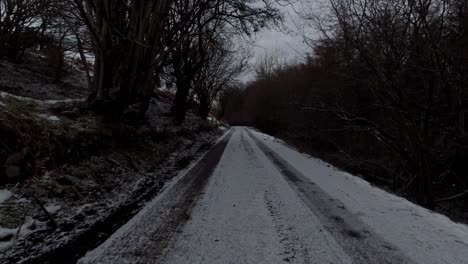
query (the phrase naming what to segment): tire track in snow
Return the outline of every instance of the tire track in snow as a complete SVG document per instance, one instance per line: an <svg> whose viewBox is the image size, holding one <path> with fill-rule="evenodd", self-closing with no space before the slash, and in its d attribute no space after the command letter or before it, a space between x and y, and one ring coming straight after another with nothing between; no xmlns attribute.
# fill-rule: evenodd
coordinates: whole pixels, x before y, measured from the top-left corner
<svg viewBox="0 0 468 264"><path fill-rule="evenodd" d="M315 184L309 180L291 165L250 132L247 128L247 133L265 155L277 168L285 177L287 181L303 201L320 220L322 224L348 254L353 257L354 263L412 263L392 246L377 235L371 232L369 227L356 216L346 209L344 205L339 201L333 198Z"/></svg>
<svg viewBox="0 0 468 264"><path fill-rule="evenodd" d="M270 186L270 188L264 192L264 199L265 205L268 211L275 228L276 234L277 232L278 239L283 247L283 251L281 254L285 263L290 263L296 256L296 250L292 242L290 231L292 230L292 227L285 228L287 222L282 216L274 202L278 200L276 197L273 197L275 193L274 187ZM251 145L245 137L245 132L242 128L241 133L241 143L249 157L249 159L256 167L260 167L261 163L255 153Z"/></svg>
<svg viewBox="0 0 468 264"><path fill-rule="evenodd" d="M275 191L272 189L265 191L265 201L266 205L276 229L280 242L283 246L284 250L281 254L285 263L303 263L305 264L310 263L309 259L309 255L307 251L307 247L303 244L298 235L294 227L289 225L287 217L283 215L280 209L281 205L274 202L278 200L275 196Z"/></svg>
<svg viewBox="0 0 468 264"><path fill-rule="evenodd" d="M241 141L240 141L243 147L246 151L246 152L250 158L249 160L251 160L253 164L259 165L258 159L255 155L254 151L252 147L246 139L244 135L244 130L242 130L241 133Z"/></svg>
<svg viewBox="0 0 468 264"><path fill-rule="evenodd" d="M264 191L264 202L275 228L279 241L283 247L283 252L279 253L283 259L284 263L293 263L310 264L310 254L307 247L303 242L291 222L285 209L283 204L277 194L277 190L271 185L267 190ZM241 141L244 148L249 156L249 160L258 167L262 167L262 163L257 156L250 142L245 137L245 130L241 129Z"/></svg>
<svg viewBox="0 0 468 264"><path fill-rule="evenodd" d="M268 211L275 228L279 241L283 247L283 252L280 253L285 263L295 263L297 258L297 249L296 249L299 244L302 244L297 235L294 237L293 227L288 225L288 221L282 214L278 207L281 205L274 202L279 200L276 194L275 196L276 191L271 185L264 193L264 199L265 205ZM241 129L241 143L249 157L249 159L257 168L262 166L251 145L245 137L245 130ZM303 263L309 263L308 261L306 262L300 262ZM302 259L305 260L306 258Z"/></svg>

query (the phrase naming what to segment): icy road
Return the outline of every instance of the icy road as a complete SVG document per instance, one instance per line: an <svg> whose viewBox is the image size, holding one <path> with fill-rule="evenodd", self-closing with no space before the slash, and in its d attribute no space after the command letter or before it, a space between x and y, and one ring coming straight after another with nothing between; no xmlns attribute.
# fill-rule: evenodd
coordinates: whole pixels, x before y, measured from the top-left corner
<svg viewBox="0 0 468 264"><path fill-rule="evenodd" d="M166 186L164 191L102 245L85 255L79 263L262 263L468 263L468 227L451 221L442 215L436 214L370 185L361 179L340 171L325 163L302 154L271 137L247 128L237 127L232 129L206 155Z"/></svg>

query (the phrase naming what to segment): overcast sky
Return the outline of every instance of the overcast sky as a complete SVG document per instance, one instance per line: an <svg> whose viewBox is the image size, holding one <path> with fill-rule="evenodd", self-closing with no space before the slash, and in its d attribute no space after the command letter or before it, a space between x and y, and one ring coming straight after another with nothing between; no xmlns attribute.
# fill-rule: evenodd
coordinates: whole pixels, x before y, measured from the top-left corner
<svg viewBox="0 0 468 264"><path fill-rule="evenodd" d="M301 31L304 29L298 28L306 23L298 13L301 13L307 10L314 12L310 7L313 6L317 6L320 0L296 0L293 4L282 7L282 11L284 16L284 29L267 29L263 30L256 35L252 49L252 58L250 64L254 66L257 60L266 54L267 55L275 55L280 56L281 59L288 62L298 61L302 61L306 53L311 51L305 42ZM254 78L253 70L249 70L242 78L243 81L248 81ZM313 37L316 36L312 29L308 29L308 35Z"/></svg>

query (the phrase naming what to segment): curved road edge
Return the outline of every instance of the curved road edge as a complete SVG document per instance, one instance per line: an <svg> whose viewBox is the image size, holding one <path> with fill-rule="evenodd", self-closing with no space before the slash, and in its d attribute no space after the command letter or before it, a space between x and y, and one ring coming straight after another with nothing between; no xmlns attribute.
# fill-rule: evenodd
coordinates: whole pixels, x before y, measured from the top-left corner
<svg viewBox="0 0 468 264"><path fill-rule="evenodd" d="M347 209L341 201L335 199L306 177L278 154L264 143L251 132L249 128L244 128L250 137L265 155L277 168L302 200L320 220L329 233L333 235L347 253L354 258L354 263L413 263L395 247L390 244L373 232L373 230Z"/></svg>
<svg viewBox="0 0 468 264"><path fill-rule="evenodd" d="M191 211L196 199L204 188L217 165L233 133L232 129L224 134L219 141L189 169L174 180L163 192L150 202L133 218L118 230L107 240L97 248L89 252L77 262L82 264L87 263L147 263L148 259L155 263L159 259L174 233L189 219Z"/></svg>

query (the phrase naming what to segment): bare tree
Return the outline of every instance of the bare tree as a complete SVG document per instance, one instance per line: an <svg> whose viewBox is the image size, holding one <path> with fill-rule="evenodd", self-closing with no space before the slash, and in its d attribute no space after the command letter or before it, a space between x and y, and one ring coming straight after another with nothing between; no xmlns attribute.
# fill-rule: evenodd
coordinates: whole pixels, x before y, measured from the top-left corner
<svg viewBox="0 0 468 264"><path fill-rule="evenodd" d="M374 132L376 137L387 145L405 167L408 174L407 181L417 183L419 201L423 204L430 206L434 204L430 163L437 161L437 154L443 147L433 144L446 136L447 131L444 127L450 115L460 116L460 92L451 82L448 77L450 69L447 58L448 43L446 39L449 32L447 23L449 6L447 2L426 0L422 1L365 1L340 0L331 2L334 13L337 19L340 31L347 43L355 50L366 66L375 76L374 80L381 86L370 86L376 99L376 107L385 117L387 123L390 119L394 127L383 130L384 125L364 121ZM458 131L449 131L454 138L464 134L464 118L460 117L457 122ZM363 119L346 115L348 119ZM417 180L412 180L413 174Z"/></svg>
<svg viewBox="0 0 468 264"><path fill-rule="evenodd" d="M274 51L269 53L264 53L264 54L257 58L257 61L255 66L255 70L256 78L259 79L268 79L272 78L275 71L279 69L284 63L281 60L281 56L278 51Z"/></svg>
<svg viewBox="0 0 468 264"><path fill-rule="evenodd" d="M185 23L183 27L178 27L180 36L178 45L175 45L171 53L172 73L175 79L177 89L176 94L171 112L174 115L176 123L181 124L184 120L190 93L191 83L198 71L202 69L207 60L207 53L206 48L218 36L249 35L263 27L279 22L281 18L279 11L275 5L276 1L251 1L229 0L219 1L207 0L177 1L175 7L171 16L172 20L171 25L177 25L181 23L177 21L188 21L191 23Z"/></svg>
<svg viewBox="0 0 468 264"><path fill-rule="evenodd" d="M200 117L206 119L210 112L221 91L228 86L233 86L237 79L244 71L248 63L249 53L245 51L233 50L229 50L228 47L233 45L231 42L226 41L211 46L208 52L208 56L207 61L204 66L193 78L192 84L198 103Z"/></svg>
<svg viewBox="0 0 468 264"><path fill-rule="evenodd" d="M52 1L40 0L0 0L0 57L6 56L11 62L17 62L26 49L31 47L37 42L37 38L42 28L45 28L47 22L44 18L48 17L47 11L48 12Z"/></svg>
<svg viewBox="0 0 468 264"><path fill-rule="evenodd" d="M156 68L161 67L161 59L164 50L163 43L163 30L168 17L171 1L164 0L158 1L115 1L73 0L92 37L95 58L94 73L94 82L90 92L88 100L91 107L104 115L112 117L113 122L118 122L122 113L128 110L134 109L141 115L145 113L150 99L150 94L155 85L153 76Z"/></svg>

